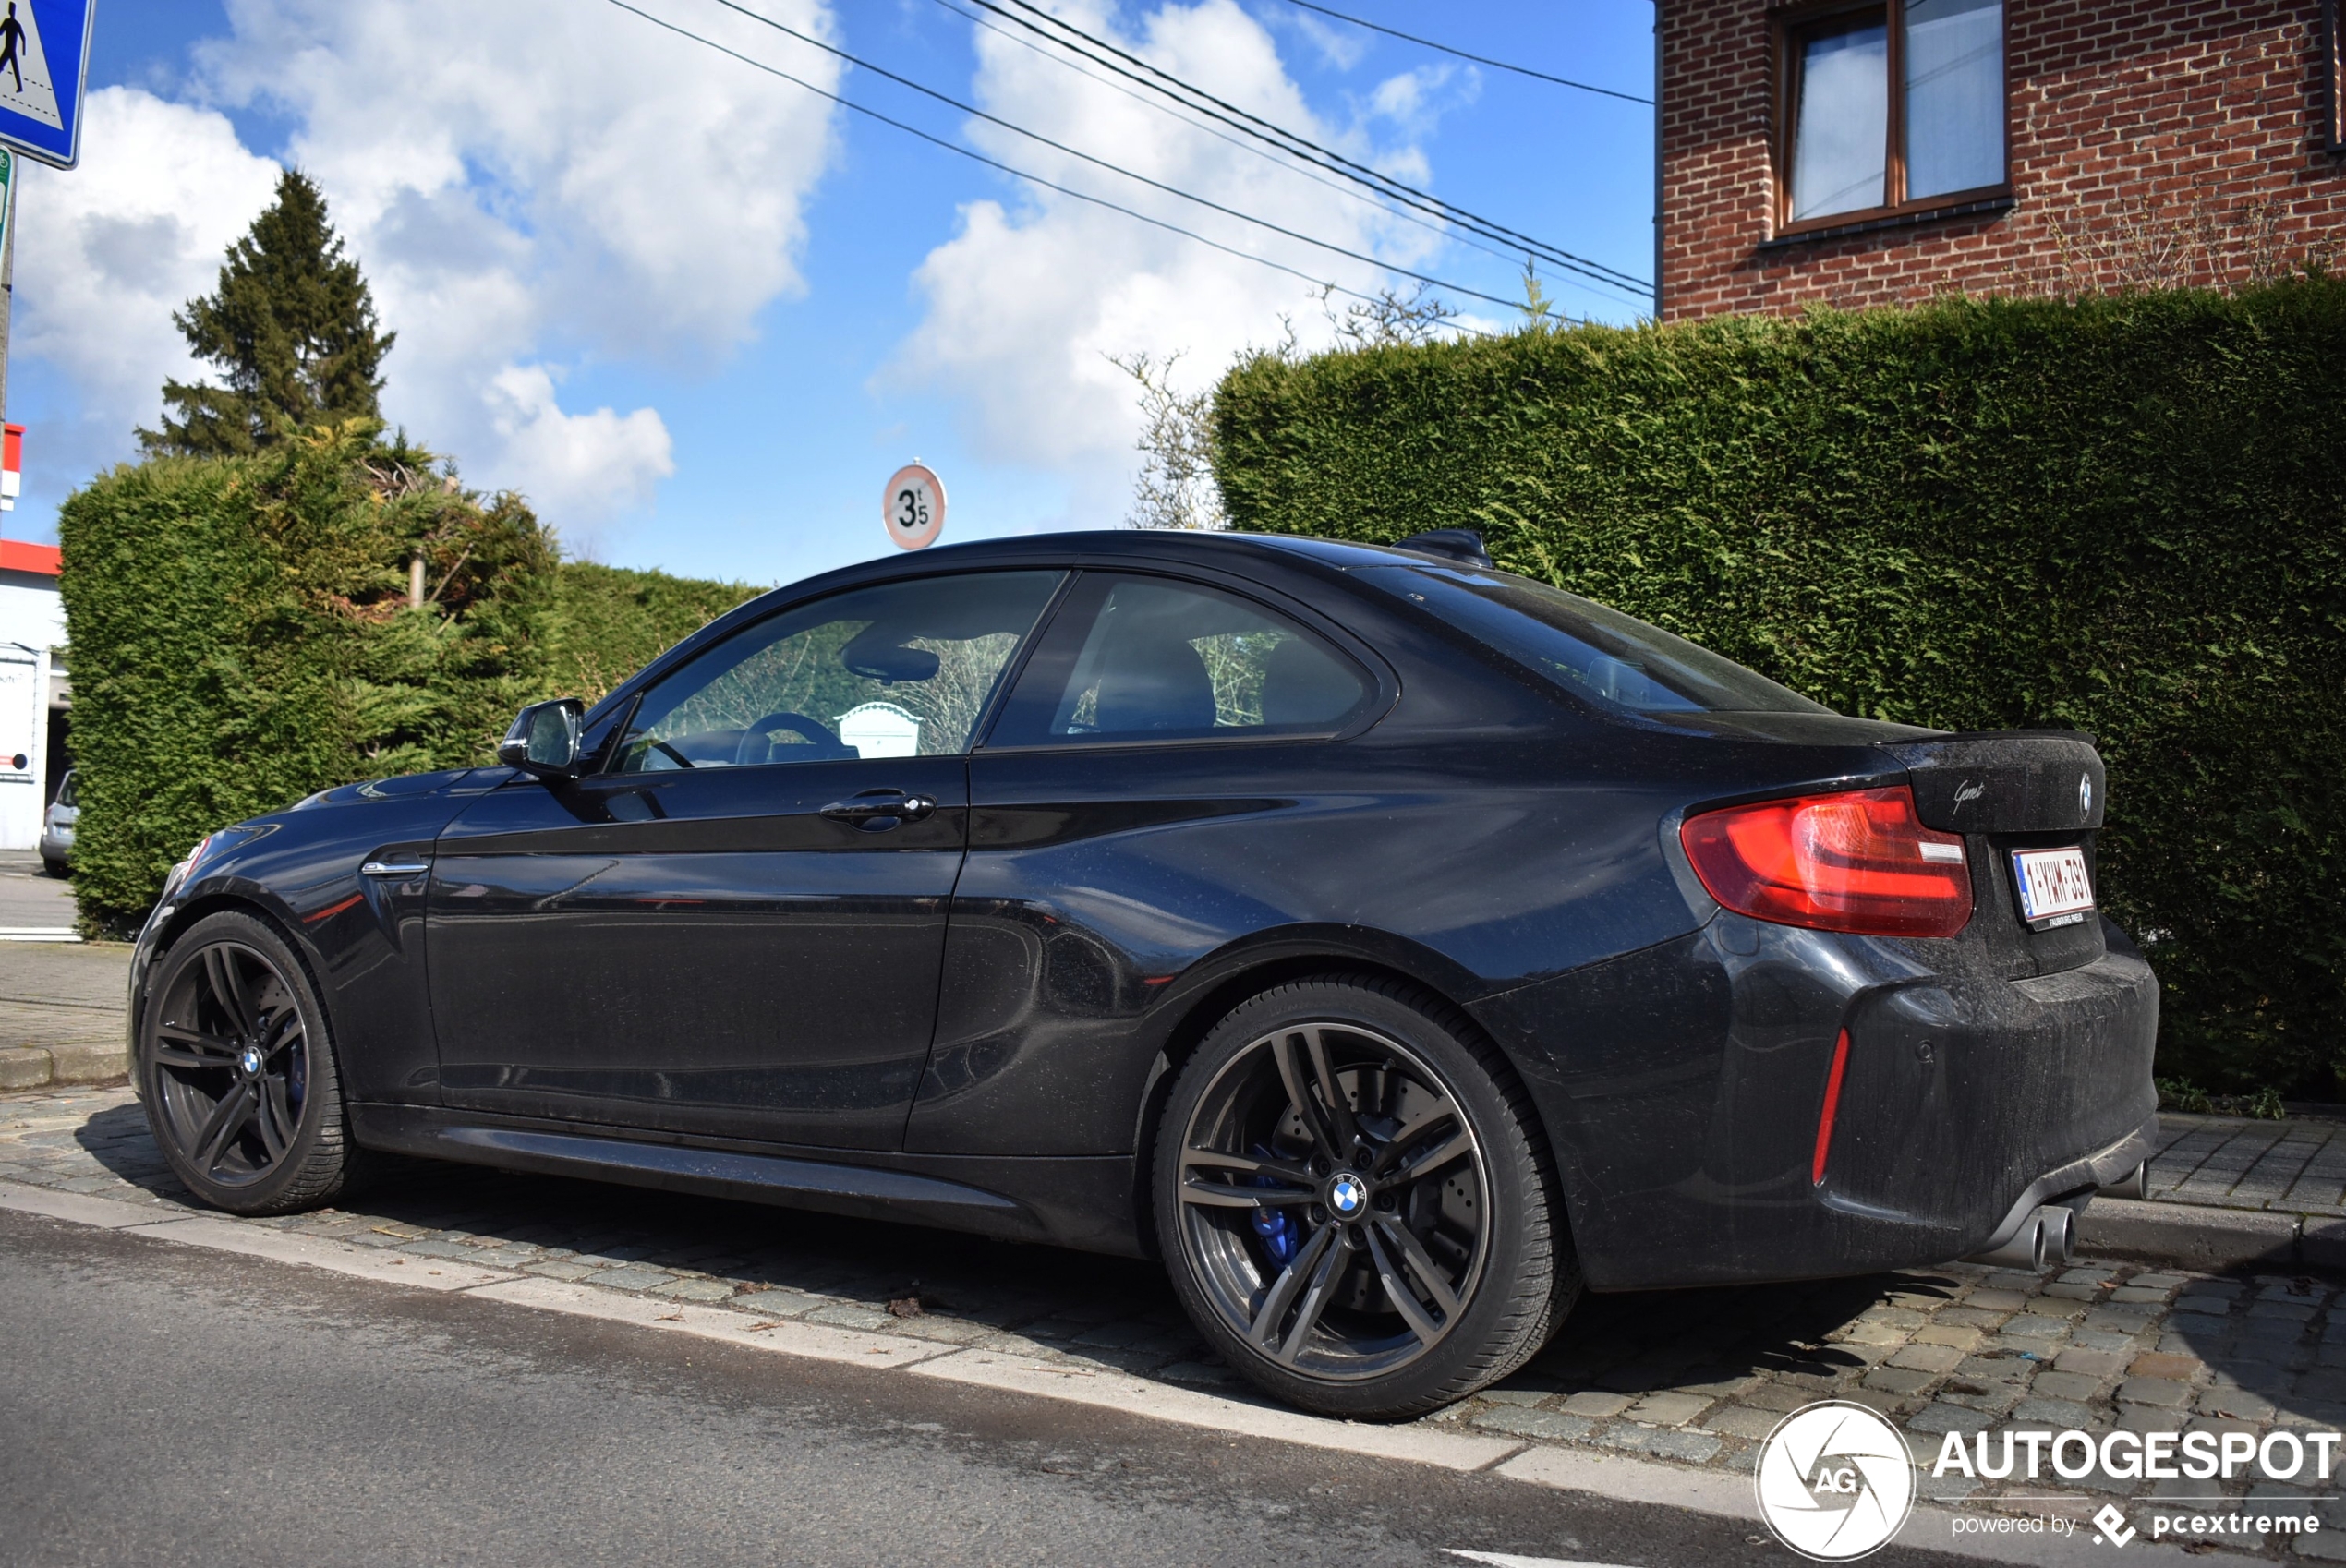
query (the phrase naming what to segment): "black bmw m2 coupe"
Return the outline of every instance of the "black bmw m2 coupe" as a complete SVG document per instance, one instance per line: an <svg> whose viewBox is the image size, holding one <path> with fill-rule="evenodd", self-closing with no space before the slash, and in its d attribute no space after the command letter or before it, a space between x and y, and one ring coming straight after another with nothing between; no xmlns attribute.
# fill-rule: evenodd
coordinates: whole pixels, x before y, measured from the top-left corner
<svg viewBox="0 0 2346 1568"><path fill-rule="evenodd" d="M140 939L131 982L135 1080L172 1168L208 1202L252 1214L329 1201L374 1150L615 1180L1162 1259L1197 1328L1233 1367L1299 1406L1355 1418L1416 1415L1501 1378L1542 1346L1582 1292L1858 1273L1986 1253L2041 1264L2094 1192L2136 1179L2152 1146L2157 982L2095 899L2104 766L2076 732L1951 734L1844 717L1679 637L1489 564L1471 534L1426 535L1392 549L1288 537L1105 531L964 545L853 567L760 597L691 636L590 708L562 701L525 709L490 766L340 787L211 836L174 874Z"/></svg>

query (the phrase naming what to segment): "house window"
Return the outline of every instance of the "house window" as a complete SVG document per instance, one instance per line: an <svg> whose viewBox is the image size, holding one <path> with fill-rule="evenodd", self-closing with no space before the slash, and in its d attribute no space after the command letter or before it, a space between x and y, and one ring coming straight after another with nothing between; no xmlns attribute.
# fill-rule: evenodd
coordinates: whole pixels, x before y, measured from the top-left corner
<svg viewBox="0 0 2346 1568"><path fill-rule="evenodd" d="M2000 187L2006 180L2003 0L1883 0L1883 4L1805 11L1781 28L1778 43L1784 73L1784 223L1797 227L1868 213L1908 210L1953 196Z"/></svg>

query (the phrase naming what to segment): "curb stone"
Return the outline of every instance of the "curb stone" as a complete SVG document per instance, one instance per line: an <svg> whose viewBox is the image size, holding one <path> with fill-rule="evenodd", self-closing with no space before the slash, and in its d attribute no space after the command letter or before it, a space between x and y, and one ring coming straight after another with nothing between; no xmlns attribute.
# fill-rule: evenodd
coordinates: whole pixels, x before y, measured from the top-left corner
<svg viewBox="0 0 2346 1568"><path fill-rule="evenodd" d="M36 1089L58 1085L98 1085L126 1081L128 1074L127 1048L116 1043L82 1043L46 1047L34 1046L0 1048L0 1090Z"/></svg>
<svg viewBox="0 0 2346 1568"><path fill-rule="evenodd" d="M2346 1267L2346 1223L2286 1213L2196 1206L2168 1201L2098 1197L2079 1218L2077 1243L2079 1251L2219 1271L2250 1265Z"/></svg>

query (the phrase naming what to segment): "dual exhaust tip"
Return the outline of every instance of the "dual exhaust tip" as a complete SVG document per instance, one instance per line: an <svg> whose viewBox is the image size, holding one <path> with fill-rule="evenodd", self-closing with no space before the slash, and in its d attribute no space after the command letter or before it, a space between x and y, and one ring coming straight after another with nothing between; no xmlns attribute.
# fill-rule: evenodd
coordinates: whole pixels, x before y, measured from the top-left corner
<svg viewBox="0 0 2346 1568"><path fill-rule="evenodd" d="M2075 1259L2076 1211L2062 1203L2039 1206L2004 1245L1970 1258L1966 1261L2037 1272L2051 1265L2066 1265Z"/></svg>
<svg viewBox="0 0 2346 1568"><path fill-rule="evenodd" d="M2074 1260L2079 1218L2096 1195L2141 1200L2148 1198L2148 1163L2145 1161L2110 1184L2073 1195L2059 1202L2038 1206L2003 1245L1972 1256L1965 1261L2038 1272L2050 1265L2067 1265Z"/></svg>

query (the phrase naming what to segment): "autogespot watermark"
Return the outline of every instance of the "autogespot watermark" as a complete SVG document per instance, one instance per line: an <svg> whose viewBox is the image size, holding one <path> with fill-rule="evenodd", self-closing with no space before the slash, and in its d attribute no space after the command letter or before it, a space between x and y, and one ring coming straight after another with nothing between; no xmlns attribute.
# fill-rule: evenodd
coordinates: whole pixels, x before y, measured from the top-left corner
<svg viewBox="0 0 2346 1568"><path fill-rule="evenodd" d="M1916 1487L1914 1465L1903 1436L1875 1411L1861 1405L1828 1400L1796 1410L1773 1429L1764 1445L1755 1478L1760 1510L1772 1533L1791 1550L1816 1561L1843 1562L1870 1554L1895 1536L1911 1513Z"/></svg>
<svg viewBox="0 0 2346 1568"><path fill-rule="evenodd" d="M1794 1412L1775 1427L1763 1446L1754 1481L1761 1516L1779 1541L1800 1555L1820 1562L1845 1562L1868 1555L1895 1538L1913 1513L1917 1469L1903 1435L1874 1409L1851 1403L1826 1400ZM1946 1434L1930 1474L1978 1481L2135 1480L2224 1483L2242 1478L2329 1482L2344 1439L2337 1431L2210 1432L2115 1431L2098 1433L2071 1429ZM2244 1501L2213 1493L2138 1499L2152 1539L2171 1536L2194 1540L2314 1535L2323 1527L2316 1497ZM2118 1505L2107 1502L2086 1522L2062 1514L1958 1510L1946 1517L1954 1535L2074 1535L2089 1524L2094 1544L2122 1549L2143 1534ZM1985 1501L1992 1505L2081 1500L2003 1494Z"/></svg>

